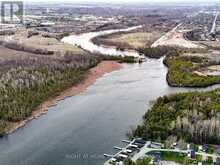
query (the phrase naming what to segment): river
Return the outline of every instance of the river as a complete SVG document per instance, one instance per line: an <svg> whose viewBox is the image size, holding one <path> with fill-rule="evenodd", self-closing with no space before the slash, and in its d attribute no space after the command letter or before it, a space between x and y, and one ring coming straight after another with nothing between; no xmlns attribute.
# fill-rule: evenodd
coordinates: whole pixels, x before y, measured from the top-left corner
<svg viewBox="0 0 220 165"><path fill-rule="evenodd" d="M137 57L140 55L135 51L123 51L117 50L113 47L107 47L99 45L100 46L93 44L95 43L91 42L91 39L95 37L106 35L118 32L126 32L134 30L142 27L141 24L140 26L136 26L124 29L108 30L96 32L91 32L77 35L73 35L65 37L61 40L62 42L78 46L88 51L95 53L99 53L107 55L119 56L132 56Z"/></svg>
<svg viewBox="0 0 220 165"><path fill-rule="evenodd" d="M135 126L140 123L144 114L150 106L150 102L162 95L179 92L185 92L190 90L186 88L173 88L168 86L166 80L167 69L162 63L162 59L158 60L154 59L147 59L147 61L141 64L123 64L123 69L109 73L100 78L84 92L78 95L70 97L60 102L55 106L50 108L47 114L37 119L30 122L25 126L12 134L0 139L0 165L102 165L106 159L103 156L104 153L114 153L113 145L122 145L121 140L126 138L126 133L131 126Z"/></svg>

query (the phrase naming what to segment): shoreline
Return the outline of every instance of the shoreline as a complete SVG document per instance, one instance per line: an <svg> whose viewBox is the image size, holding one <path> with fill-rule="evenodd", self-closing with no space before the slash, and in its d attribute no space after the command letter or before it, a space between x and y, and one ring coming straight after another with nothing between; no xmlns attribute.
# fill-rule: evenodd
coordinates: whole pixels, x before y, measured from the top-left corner
<svg viewBox="0 0 220 165"><path fill-rule="evenodd" d="M128 28L124 29L120 29L114 30L116 29L103 31L97 32L93 32L86 34L88 33L83 33L80 35L70 35L62 39L61 42L67 43L72 45L76 45L82 49L86 49L87 51L94 52L99 52L97 53L106 52L103 54L111 55L115 55L119 56L123 55L126 56L130 56L139 57L139 53L137 52L131 52L118 50L106 47L99 46L93 43L91 40L96 37L103 36L120 32L127 32L132 31L138 29L142 27L142 25L138 25L140 26L135 26ZM83 42L78 42L78 40L85 41Z"/></svg>
<svg viewBox="0 0 220 165"><path fill-rule="evenodd" d="M109 34L104 36L100 36L94 37L91 41L95 44L99 46L112 48L119 49L117 50L130 51L134 50L136 49L132 46L128 44L120 42L108 41L108 38L111 38L113 35L113 38L116 34L116 36L122 34L132 33L131 31L126 33L125 32L121 32Z"/></svg>
<svg viewBox="0 0 220 165"><path fill-rule="evenodd" d="M24 120L19 122L11 123L9 127L6 130L5 136L6 135L11 134L20 128L25 126L28 122L34 119L36 119L43 115L47 113L48 109L49 108L57 105L59 101L64 100L65 98L73 96L79 94L87 89L90 85L94 84L96 80L105 74L108 73L118 70L122 68L122 65L119 63L115 61L101 61L98 65L89 69L84 80L83 80L79 83L69 88L58 94L58 96L52 97L49 98L39 105L33 112L31 116Z"/></svg>

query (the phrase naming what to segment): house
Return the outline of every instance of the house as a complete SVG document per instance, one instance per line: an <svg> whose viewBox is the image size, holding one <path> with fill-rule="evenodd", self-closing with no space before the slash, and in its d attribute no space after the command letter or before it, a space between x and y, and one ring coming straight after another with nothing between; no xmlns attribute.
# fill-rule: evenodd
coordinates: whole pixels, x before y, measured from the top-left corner
<svg viewBox="0 0 220 165"><path fill-rule="evenodd" d="M145 146L146 143L147 142L140 139L135 139L137 140L133 140L135 141L131 144L134 145L138 146L139 149Z"/></svg>
<svg viewBox="0 0 220 165"><path fill-rule="evenodd" d="M189 150L187 155L188 157L188 158L192 159L196 159L195 158L196 155L194 150Z"/></svg>
<svg viewBox="0 0 220 165"><path fill-rule="evenodd" d="M187 144L187 150L193 150L194 148L193 144Z"/></svg>
<svg viewBox="0 0 220 165"><path fill-rule="evenodd" d="M155 165L159 165L160 161L160 157L158 156L157 156L153 158L153 164Z"/></svg>
<svg viewBox="0 0 220 165"><path fill-rule="evenodd" d="M208 149L207 145L200 145L199 147L199 151L206 152Z"/></svg>
<svg viewBox="0 0 220 165"><path fill-rule="evenodd" d="M140 138L136 138L138 139L135 139L134 143L142 144L145 145L146 143L146 141Z"/></svg>
<svg viewBox="0 0 220 165"><path fill-rule="evenodd" d="M160 149L164 147L163 144L154 142L151 142L150 146L148 147L153 148Z"/></svg>
<svg viewBox="0 0 220 165"><path fill-rule="evenodd" d="M160 153L158 152L148 155L151 157L151 161L150 164L157 165L161 164L160 163Z"/></svg>

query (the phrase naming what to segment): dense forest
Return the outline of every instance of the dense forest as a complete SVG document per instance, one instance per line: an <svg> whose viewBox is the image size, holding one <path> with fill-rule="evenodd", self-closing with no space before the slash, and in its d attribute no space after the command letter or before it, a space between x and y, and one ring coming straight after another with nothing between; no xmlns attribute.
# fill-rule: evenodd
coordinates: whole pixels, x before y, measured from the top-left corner
<svg viewBox="0 0 220 165"><path fill-rule="evenodd" d="M103 56L102 59L105 60L110 61L108 60L113 61L118 61L120 63L135 63L138 61L134 58L136 57L130 56L113 56L109 55L107 56Z"/></svg>
<svg viewBox="0 0 220 165"><path fill-rule="evenodd" d="M17 42L12 42L0 41L0 45L2 45L7 48L19 51L23 51L36 54L47 55L52 55L56 52L48 50L47 49L37 48L36 48L28 46L26 46Z"/></svg>
<svg viewBox="0 0 220 165"><path fill-rule="evenodd" d="M159 59L160 58L163 56L174 56L178 55L181 50L177 49L178 48L174 48L163 46L159 47L155 47L157 48L150 47L140 48L137 50L140 54L144 54L146 57Z"/></svg>
<svg viewBox="0 0 220 165"><path fill-rule="evenodd" d="M213 91L203 92L199 92L181 93L162 97L158 98L152 108L144 115L144 119L143 124L138 126L136 130L132 131L134 136L142 137L145 139L157 139L166 140L170 136L177 136L177 138L182 139L188 142L193 142L199 144L203 143L212 144L220 144L220 89L217 89Z"/></svg>
<svg viewBox="0 0 220 165"><path fill-rule="evenodd" d="M43 56L32 58L28 58L16 60L6 60L0 61L1 68L0 69L0 110L0 135L3 135L8 128L13 122L17 122L23 120L31 115L33 110L35 110L37 106L50 96L54 96L68 87L79 82L79 81L83 79L86 74L86 71L91 67L97 64L100 60L100 56L80 54L80 55L73 54L70 52L66 52L64 56L59 58Z"/></svg>
<svg viewBox="0 0 220 165"><path fill-rule="evenodd" d="M215 65L215 63L206 58L194 57L175 56L167 56L164 60L164 64L168 67L167 82L168 82L170 86L187 87L206 87L211 85L218 84L220 83L220 76L205 76L199 75L193 72L203 67L206 67L211 65Z"/></svg>

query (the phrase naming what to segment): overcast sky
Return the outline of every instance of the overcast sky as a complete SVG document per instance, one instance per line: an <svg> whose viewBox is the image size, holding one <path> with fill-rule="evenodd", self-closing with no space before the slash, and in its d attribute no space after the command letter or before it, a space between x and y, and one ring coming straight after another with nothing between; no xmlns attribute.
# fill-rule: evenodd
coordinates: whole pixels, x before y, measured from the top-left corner
<svg viewBox="0 0 220 165"><path fill-rule="evenodd" d="M191 2L195 2L193 3L200 2L220 2L220 0L45 0L47 1L43 0L23 0L27 2L33 1L36 2L66 2L79 3L88 2L92 3L97 2L112 3L110 2L115 3L133 3L144 2L148 3L147 2L151 3L156 2L187 2L185 3Z"/></svg>

